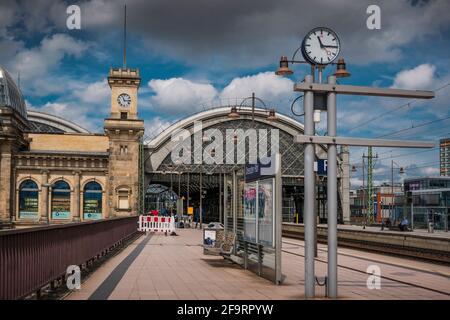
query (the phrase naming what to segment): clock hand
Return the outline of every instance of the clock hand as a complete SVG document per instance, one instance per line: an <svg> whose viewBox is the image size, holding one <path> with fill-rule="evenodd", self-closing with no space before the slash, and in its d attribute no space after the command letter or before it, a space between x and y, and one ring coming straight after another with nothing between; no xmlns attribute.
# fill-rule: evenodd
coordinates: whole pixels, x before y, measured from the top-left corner
<svg viewBox="0 0 450 320"><path fill-rule="evenodd" d="M319 39L320 47L322 48L325 46L323 45L319 36L317 36L318 41Z"/></svg>
<svg viewBox="0 0 450 320"><path fill-rule="evenodd" d="M338 46L328 45L323 45L323 47L330 48L338 48Z"/></svg>

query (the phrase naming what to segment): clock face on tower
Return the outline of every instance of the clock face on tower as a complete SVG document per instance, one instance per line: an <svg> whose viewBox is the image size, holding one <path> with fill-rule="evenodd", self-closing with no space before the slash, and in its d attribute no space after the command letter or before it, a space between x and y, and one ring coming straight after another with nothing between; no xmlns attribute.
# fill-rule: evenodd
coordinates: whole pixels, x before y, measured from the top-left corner
<svg viewBox="0 0 450 320"><path fill-rule="evenodd" d="M302 52L303 56L306 60L312 64L317 65L325 65L330 63L334 61L337 57L339 53L340 49L340 42L338 37L336 33L330 29L324 27L320 27L312 30L306 35L302 43Z"/></svg>
<svg viewBox="0 0 450 320"><path fill-rule="evenodd" d="M123 93L119 95L117 99L118 102L121 107L129 107L131 103L131 98L128 94L124 93Z"/></svg>

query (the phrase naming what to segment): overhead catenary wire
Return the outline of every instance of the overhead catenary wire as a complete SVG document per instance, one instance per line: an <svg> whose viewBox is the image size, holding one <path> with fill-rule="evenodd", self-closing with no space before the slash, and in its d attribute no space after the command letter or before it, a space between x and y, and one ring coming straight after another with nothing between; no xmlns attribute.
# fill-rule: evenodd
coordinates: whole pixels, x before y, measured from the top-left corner
<svg viewBox="0 0 450 320"><path fill-rule="evenodd" d="M406 107L411 106L411 104L415 103L420 100L416 99L414 99L397 107L391 110L385 112L373 117L368 120L361 123L356 126L351 128L346 131L349 132L362 127L369 123L370 123L387 115L393 113ZM450 86L450 82L434 90L435 93L440 91Z"/></svg>
<svg viewBox="0 0 450 320"><path fill-rule="evenodd" d="M450 119L450 116L446 116L448 117L440 118L427 122L417 125L402 129L386 134L378 136L375 138L380 138L389 136L397 134L403 132L415 129L426 126L431 124Z"/></svg>

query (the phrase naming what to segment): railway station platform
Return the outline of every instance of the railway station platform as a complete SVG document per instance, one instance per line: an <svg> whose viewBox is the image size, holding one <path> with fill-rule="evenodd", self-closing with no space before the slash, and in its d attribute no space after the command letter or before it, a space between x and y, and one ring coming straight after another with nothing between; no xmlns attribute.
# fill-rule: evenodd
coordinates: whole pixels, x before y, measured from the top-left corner
<svg viewBox="0 0 450 320"><path fill-rule="evenodd" d="M220 257L203 255L201 230L195 229L179 229L176 236L166 236L162 234L150 234L141 236L116 255L107 261L87 278L82 280L81 290L71 292L65 299L73 300L82 299L133 299L185 299L189 300L208 299L259 299L304 299L304 245L302 240L283 237L282 254L282 272L285 278L281 285L275 285L251 272L243 269L238 265ZM450 299L450 267L445 265L340 247L338 251L338 265L339 299ZM381 273L381 285L379 289L370 289L367 285L368 275L367 268L371 265L379 266ZM325 245L319 244L316 262L316 276L325 276L327 253ZM325 299L325 288L316 286L317 299Z"/></svg>

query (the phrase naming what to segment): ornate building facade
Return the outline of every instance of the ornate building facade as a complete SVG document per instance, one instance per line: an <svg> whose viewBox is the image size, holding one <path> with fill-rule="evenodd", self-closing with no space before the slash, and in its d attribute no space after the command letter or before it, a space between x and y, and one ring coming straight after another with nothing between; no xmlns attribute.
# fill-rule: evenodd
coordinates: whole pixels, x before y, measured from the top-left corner
<svg viewBox="0 0 450 320"><path fill-rule="evenodd" d="M139 187L139 145L144 132L143 120L138 119L137 93L140 85L139 69L110 69L108 80L111 90L111 102L110 115L104 122L104 134L94 134L66 120L47 114L27 110L20 90L4 68L0 68L0 227L18 227L28 225L84 221L137 214Z"/></svg>

